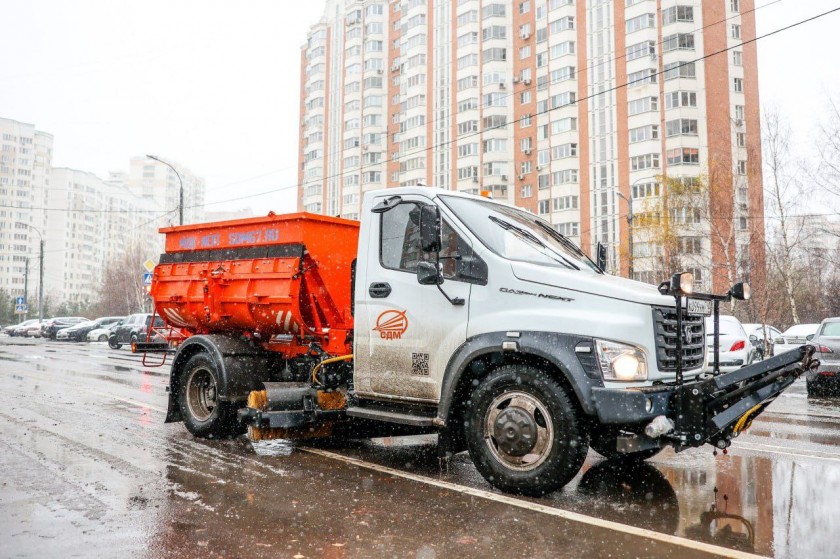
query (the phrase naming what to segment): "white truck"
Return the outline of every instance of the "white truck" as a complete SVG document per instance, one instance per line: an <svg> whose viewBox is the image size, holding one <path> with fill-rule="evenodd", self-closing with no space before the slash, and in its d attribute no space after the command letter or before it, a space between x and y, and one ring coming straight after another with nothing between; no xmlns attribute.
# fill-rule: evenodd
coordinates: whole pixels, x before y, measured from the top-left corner
<svg viewBox="0 0 840 559"><path fill-rule="evenodd" d="M748 286L739 283L722 296L693 293L693 276L677 273L657 287L605 274L601 247L597 264L549 224L531 213L482 197L426 187L404 187L366 193L356 240L345 220L302 214L167 229L167 252L156 270L152 292L158 312L174 326L193 333L177 350L171 373L168 421L183 421L196 436L217 436L249 426L252 438L326 436L359 437L385 433L438 433L441 457L467 449L479 471L493 485L505 491L537 495L561 488L577 474L590 447L606 457L648 458L667 446L680 450L709 443L722 449L803 371L815 366L810 345L728 374L701 374L706 362L704 317L722 301L748 296ZM270 307L271 288L255 288L257 273L275 273L288 263L289 273L276 279L277 307ZM207 232L219 231L225 247L200 250ZM346 227L327 240L314 227L327 222ZM248 309L253 322L236 320L234 304ZM197 244L187 238L195 230L202 235ZM330 247L345 249L342 261ZM190 314L189 301L199 310Z"/></svg>

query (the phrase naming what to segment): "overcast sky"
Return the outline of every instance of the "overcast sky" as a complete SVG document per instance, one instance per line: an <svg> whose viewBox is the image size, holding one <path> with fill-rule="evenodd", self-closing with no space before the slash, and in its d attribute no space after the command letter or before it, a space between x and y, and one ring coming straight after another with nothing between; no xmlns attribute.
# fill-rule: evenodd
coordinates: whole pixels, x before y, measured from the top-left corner
<svg viewBox="0 0 840 559"><path fill-rule="evenodd" d="M55 136L53 164L91 171L105 178L110 170L126 170L130 156L152 153L173 158L207 179L209 203L284 188L279 192L240 201L207 206L209 210L252 207L256 213L295 209L299 100L300 52L308 26L321 16L324 0L199 0L0 0L0 116L31 123ZM810 149L810 135L830 92L840 99L840 64L837 60L840 11L758 42L761 102L779 107L791 122L798 147L803 153ZM840 0L757 0L757 22L759 35L840 5Z"/></svg>

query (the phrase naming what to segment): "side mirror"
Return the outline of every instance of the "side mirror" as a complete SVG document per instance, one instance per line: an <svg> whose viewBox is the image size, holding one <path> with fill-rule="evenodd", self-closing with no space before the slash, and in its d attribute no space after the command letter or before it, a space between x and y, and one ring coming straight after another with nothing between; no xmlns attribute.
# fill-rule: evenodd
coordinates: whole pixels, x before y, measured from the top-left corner
<svg viewBox="0 0 840 559"><path fill-rule="evenodd" d="M730 294L733 299L740 300L749 300L751 293L749 284L745 282L739 282L732 286L730 290Z"/></svg>
<svg viewBox="0 0 840 559"><path fill-rule="evenodd" d="M598 241L597 247L596 264L599 270L606 273L607 251L607 247L602 243Z"/></svg>
<svg viewBox="0 0 840 559"><path fill-rule="evenodd" d="M812 342L816 334L811 334L806 336L806 340L810 342L811 340Z"/></svg>
<svg viewBox="0 0 840 559"><path fill-rule="evenodd" d="M422 261L418 263L416 271L417 279L418 283L422 285L439 285L443 283L443 277L436 263L431 262Z"/></svg>
<svg viewBox="0 0 840 559"><path fill-rule="evenodd" d="M759 340L758 341L758 337L754 334L753 334L749 336L749 338L750 342L754 345L757 345Z"/></svg>
<svg viewBox="0 0 840 559"><path fill-rule="evenodd" d="M420 213L420 239L421 249L425 252L439 252L441 247L441 222L439 208L435 205L430 204L421 206ZM420 270L418 266L418 275Z"/></svg>

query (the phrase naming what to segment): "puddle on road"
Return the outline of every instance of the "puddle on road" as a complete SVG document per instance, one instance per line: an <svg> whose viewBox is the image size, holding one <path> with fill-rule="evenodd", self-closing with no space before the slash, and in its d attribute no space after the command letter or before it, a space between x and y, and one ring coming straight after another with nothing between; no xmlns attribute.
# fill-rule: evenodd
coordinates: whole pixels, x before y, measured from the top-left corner
<svg viewBox="0 0 840 559"><path fill-rule="evenodd" d="M282 439L278 439L276 440L254 441L250 441L252 447L255 453L260 456L289 456L295 449L295 445L293 441Z"/></svg>

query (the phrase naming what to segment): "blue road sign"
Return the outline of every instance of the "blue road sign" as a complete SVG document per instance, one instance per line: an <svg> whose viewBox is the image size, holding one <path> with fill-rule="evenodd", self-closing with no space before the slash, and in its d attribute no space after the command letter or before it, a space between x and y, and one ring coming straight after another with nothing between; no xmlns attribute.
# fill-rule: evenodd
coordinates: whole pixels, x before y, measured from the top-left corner
<svg viewBox="0 0 840 559"><path fill-rule="evenodd" d="M143 284L146 285L151 285L152 281L152 273L144 273L143 276Z"/></svg>
<svg viewBox="0 0 840 559"><path fill-rule="evenodd" d="M23 296L18 296L17 298L16 296L15 304L16 306L21 305L25 305L26 303L25 297Z"/></svg>
<svg viewBox="0 0 840 559"><path fill-rule="evenodd" d="M26 304L17 304L16 302L15 309L15 314L26 314L28 309ZM17 299L21 299L23 298L19 298Z"/></svg>

